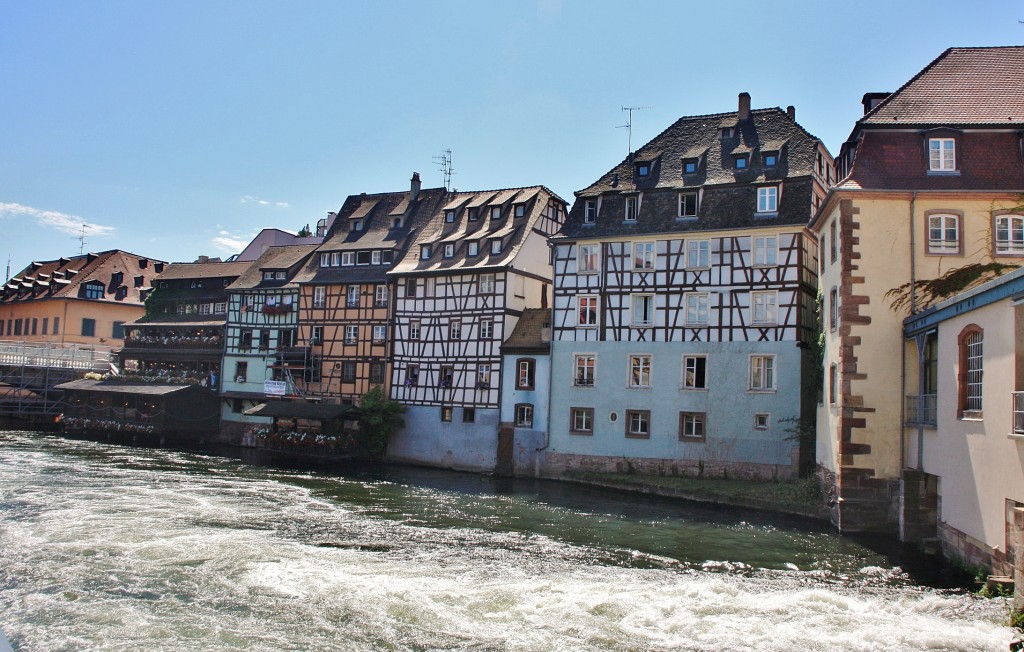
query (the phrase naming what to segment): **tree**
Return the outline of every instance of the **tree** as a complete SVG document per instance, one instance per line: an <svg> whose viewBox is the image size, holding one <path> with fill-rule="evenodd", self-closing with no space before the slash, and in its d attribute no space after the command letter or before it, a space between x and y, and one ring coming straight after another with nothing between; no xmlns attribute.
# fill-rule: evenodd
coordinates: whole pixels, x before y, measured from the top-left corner
<svg viewBox="0 0 1024 652"><path fill-rule="evenodd" d="M311 230L309 224L307 224L301 229L300 229L297 235L299 237L310 237L313 235Z"/></svg>
<svg viewBox="0 0 1024 652"><path fill-rule="evenodd" d="M398 402L390 399L379 385L362 395L360 403L360 444L367 456L376 459L382 458L386 449L387 443L392 434L405 424L401 415L405 412L405 406Z"/></svg>

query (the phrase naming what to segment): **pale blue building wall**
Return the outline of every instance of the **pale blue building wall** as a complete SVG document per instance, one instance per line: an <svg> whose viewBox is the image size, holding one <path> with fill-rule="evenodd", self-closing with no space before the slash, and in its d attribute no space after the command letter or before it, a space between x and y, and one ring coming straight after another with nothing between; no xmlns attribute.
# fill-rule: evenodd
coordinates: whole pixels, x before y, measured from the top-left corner
<svg viewBox="0 0 1024 652"><path fill-rule="evenodd" d="M475 408L475 418L473 423L463 422L464 407L453 406L452 422L441 422L441 406L407 406L404 416L405 426L390 438L386 455L389 461L419 464L469 471L493 471L496 463L498 430L500 411L496 408Z"/></svg>

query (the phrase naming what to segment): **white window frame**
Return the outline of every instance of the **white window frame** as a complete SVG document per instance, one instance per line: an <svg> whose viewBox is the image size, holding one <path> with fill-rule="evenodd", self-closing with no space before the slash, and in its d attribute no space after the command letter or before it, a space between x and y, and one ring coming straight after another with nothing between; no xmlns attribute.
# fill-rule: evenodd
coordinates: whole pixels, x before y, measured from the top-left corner
<svg viewBox="0 0 1024 652"><path fill-rule="evenodd" d="M444 252L443 257L447 259L453 258L455 253L455 243L445 243L444 248Z"/></svg>
<svg viewBox="0 0 1024 652"><path fill-rule="evenodd" d="M686 269L709 269L711 260L711 240L690 239L687 242Z"/></svg>
<svg viewBox="0 0 1024 652"><path fill-rule="evenodd" d="M570 407L570 432L577 434L588 434L592 435L594 431L594 409L583 407Z"/></svg>
<svg viewBox="0 0 1024 652"><path fill-rule="evenodd" d="M495 255L502 253L503 244L501 238L495 238L490 240L490 253Z"/></svg>
<svg viewBox="0 0 1024 652"><path fill-rule="evenodd" d="M695 218L698 216L699 208L699 193L696 191L683 191L678 194L678 205L677 216L680 218ZM688 197L693 197L693 212L686 212L686 203L685 199Z"/></svg>
<svg viewBox="0 0 1024 652"><path fill-rule="evenodd" d="M515 409L515 423L516 427L527 428L533 428L534 406L531 404L523 404L516 404Z"/></svg>
<svg viewBox="0 0 1024 652"><path fill-rule="evenodd" d="M687 390L702 391L706 391L708 387L708 355L683 354L682 358L681 367L681 388ZM703 378L698 379L699 365L699 360L703 360Z"/></svg>
<svg viewBox="0 0 1024 652"><path fill-rule="evenodd" d="M631 314L631 326L648 327L653 326L655 321L655 307L654 294L650 293L631 294L630 308Z"/></svg>
<svg viewBox="0 0 1024 652"><path fill-rule="evenodd" d="M592 387L596 386L596 354L590 353L576 353L573 358L573 386L578 387Z"/></svg>
<svg viewBox="0 0 1024 652"><path fill-rule="evenodd" d="M495 274L491 273L484 274L480 274L478 278L478 294L493 294L495 290Z"/></svg>
<svg viewBox="0 0 1024 652"><path fill-rule="evenodd" d="M479 389L488 389L491 385L491 364L478 364L476 368L476 387Z"/></svg>
<svg viewBox="0 0 1024 652"><path fill-rule="evenodd" d="M493 338L494 326L494 321L487 319L479 321L479 328L478 326L479 339L488 340Z"/></svg>
<svg viewBox="0 0 1024 652"><path fill-rule="evenodd" d="M462 324L461 320L456 319L449 322L449 339L455 341L462 340Z"/></svg>
<svg viewBox="0 0 1024 652"><path fill-rule="evenodd" d="M778 322L778 300L777 291L773 290L767 291L751 291L750 311L751 323L755 325L776 325Z"/></svg>
<svg viewBox="0 0 1024 652"><path fill-rule="evenodd" d="M492 206L490 209L490 219L493 221L497 221L501 219L502 210L500 206Z"/></svg>
<svg viewBox="0 0 1024 652"><path fill-rule="evenodd" d="M420 250L420 260L430 260L432 253L432 249L430 245L421 245Z"/></svg>
<svg viewBox="0 0 1024 652"><path fill-rule="evenodd" d="M373 250L371 253L371 264L378 265L382 264L382 252L379 250Z"/></svg>
<svg viewBox="0 0 1024 652"><path fill-rule="evenodd" d="M445 223L454 223L455 219L455 210L445 210Z"/></svg>
<svg viewBox="0 0 1024 652"><path fill-rule="evenodd" d="M421 324L420 320L411 320L409 323L409 340L419 340L421 336Z"/></svg>
<svg viewBox="0 0 1024 652"><path fill-rule="evenodd" d="M374 298L376 306L380 307L388 305L389 301L389 289L387 285L379 284L375 288L375 296Z"/></svg>
<svg viewBox="0 0 1024 652"><path fill-rule="evenodd" d="M346 307L358 307L360 303L361 287L360 285L348 285L346 292Z"/></svg>
<svg viewBox="0 0 1024 652"><path fill-rule="evenodd" d="M341 252L340 266L353 266L355 263L355 253L350 251L345 252Z"/></svg>
<svg viewBox="0 0 1024 652"><path fill-rule="evenodd" d="M324 308L326 304L326 286L315 286L313 292L313 308Z"/></svg>
<svg viewBox="0 0 1024 652"><path fill-rule="evenodd" d="M752 392L774 392L777 388L776 384L777 380L776 357L774 354L752 354L749 359L748 390Z"/></svg>
<svg viewBox="0 0 1024 652"><path fill-rule="evenodd" d="M341 266L343 263L343 257L342 252L331 252L331 261L330 265L334 267ZM351 258L351 252L346 252ZM348 263L351 264L351 262Z"/></svg>
<svg viewBox="0 0 1024 652"><path fill-rule="evenodd" d="M372 333L373 343L382 343L386 342L387 336L387 329L386 325L374 325Z"/></svg>
<svg viewBox="0 0 1024 652"><path fill-rule="evenodd" d="M779 191L779 186L774 185L768 186L759 186L757 189L757 204L756 213L777 213L778 209Z"/></svg>
<svg viewBox="0 0 1024 652"><path fill-rule="evenodd" d="M595 224L598 211L598 204L596 200L589 199L584 202L584 213L583 224Z"/></svg>
<svg viewBox="0 0 1024 652"><path fill-rule="evenodd" d="M753 265L758 266L777 266L778 262L778 238L775 234L768 236L754 236L752 239L753 261Z"/></svg>
<svg viewBox="0 0 1024 652"><path fill-rule="evenodd" d="M467 256L474 257L479 255L479 240L471 240L467 242Z"/></svg>
<svg viewBox="0 0 1024 652"><path fill-rule="evenodd" d="M684 294L684 325L707 326L710 322L710 293L704 292L689 292Z"/></svg>
<svg viewBox="0 0 1024 652"><path fill-rule="evenodd" d="M630 438L640 438L649 439L651 434L651 410L642 410L630 409L626 411L625 419L626 425L626 436Z"/></svg>
<svg viewBox="0 0 1024 652"><path fill-rule="evenodd" d="M588 243L578 245L577 268L577 272L585 274L598 273L600 270L600 243Z"/></svg>
<svg viewBox="0 0 1024 652"><path fill-rule="evenodd" d="M351 345L358 343L358 325L349 324L345 326L344 335L344 344Z"/></svg>
<svg viewBox="0 0 1024 652"><path fill-rule="evenodd" d="M632 267L634 271L645 271L654 270L655 266L656 247L656 243L651 241L644 242L634 242L632 248L632 260L633 262Z"/></svg>
<svg viewBox="0 0 1024 652"><path fill-rule="evenodd" d="M331 253L322 253L320 256L320 261L319 266L322 268L330 266Z"/></svg>
<svg viewBox="0 0 1024 652"><path fill-rule="evenodd" d="M996 255L1024 255L1024 215L1009 214L995 216L996 236Z"/></svg>
<svg viewBox="0 0 1024 652"><path fill-rule="evenodd" d="M960 216L955 214L930 214L928 218L928 254L960 254Z"/></svg>
<svg viewBox="0 0 1024 652"><path fill-rule="evenodd" d="M638 198L634 194L629 196L625 196L624 200L624 221L629 222L634 222L637 220L638 206Z"/></svg>
<svg viewBox="0 0 1024 652"><path fill-rule="evenodd" d="M600 304L598 295L577 295L576 300L576 308L577 328L598 328L600 310ZM586 319L581 318L586 314ZM585 308L588 312L583 312Z"/></svg>
<svg viewBox="0 0 1024 652"><path fill-rule="evenodd" d="M929 171L936 171L947 172L956 171L956 139L952 138L945 137L941 138L930 138L928 142L929 156Z"/></svg>
<svg viewBox="0 0 1024 652"><path fill-rule="evenodd" d="M632 354L629 356L627 382L627 387L649 389L651 386L653 356L649 354Z"/></svg>
<svg viewBox="0 0 1024 652"><path fill-rule="evenodd" d="M689 411L681 411L679 421L679 440L705 440L707 432L707 418L705 412Z"/></svg>

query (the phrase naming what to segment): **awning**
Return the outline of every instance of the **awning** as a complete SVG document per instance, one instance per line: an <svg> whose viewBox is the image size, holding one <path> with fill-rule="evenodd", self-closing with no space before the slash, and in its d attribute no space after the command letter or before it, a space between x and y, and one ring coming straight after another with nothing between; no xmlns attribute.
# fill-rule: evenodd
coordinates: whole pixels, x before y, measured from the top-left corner
<svg viewBox="0 0 1024 652"><path fill-rule="evenodd" d="M188 390L197 386L191 385L176 385L139 383L133 384L83 379L56 385L54 389L126 394L147 395L167 395Z"/></svg>
<svg viewBox="0 0 1024 652"><path fill-rule="evenodd" d="M336 420L343 416L355 417L358 412L356 408L346 405L328 404L291 401L270 401L245 410L244 414L251 416L278 417L292 418L327 421Z"/></svg>

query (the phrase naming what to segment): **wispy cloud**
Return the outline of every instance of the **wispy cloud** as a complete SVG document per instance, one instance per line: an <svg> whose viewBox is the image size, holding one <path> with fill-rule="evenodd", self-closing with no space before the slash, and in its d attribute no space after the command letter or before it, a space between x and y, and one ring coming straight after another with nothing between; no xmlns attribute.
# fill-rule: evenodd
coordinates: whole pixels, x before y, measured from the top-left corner
<svg viewBox="0 0 1024 652"><path fill-rule="evenodd" d="M240 203L246 204L247 203L252 203L263 206L273 206L279 208L287 208L291 205L287 202L279 201L268 201L252 195L245 195L240 198Z"/></svg>
<svg viewBox="0 0 1024 652"><path fill-rule="evenodd" d="M212 245L220 251L227 254L239 253L247 246L254 236L250 235L249 236L243 235L233 234L225 230L220 230L218 235L211 239Z"/></svg>
<svg viewBox="0 0 1024 652"><path fill-rule="evenodd" d="M0 217L28 217L35 220L40 225L73 235L82 235L84 223L84 235L95 236L111 236L115 231L115 227L94 224L79 216L48 210L44 210L22 205L17 203L6 203L0 202Z"/></svg>

